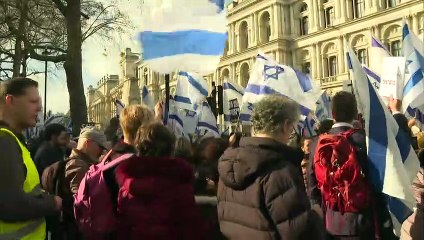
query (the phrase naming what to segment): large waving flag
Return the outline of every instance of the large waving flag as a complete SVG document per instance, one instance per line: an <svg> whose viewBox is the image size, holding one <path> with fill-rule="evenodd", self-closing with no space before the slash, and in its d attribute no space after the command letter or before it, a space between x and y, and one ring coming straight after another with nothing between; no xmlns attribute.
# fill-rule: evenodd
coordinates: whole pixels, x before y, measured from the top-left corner
<svg viewBox="0 0 424 240"><path fill-rule="evenodd" d="M331 104L329 100L329 96L328 96L326 91L324 91L317 103L315 114L318 120L321 121L332 118L332 115Z"/></svg>
<svg viewBox="0 0 424 240"><path fill-rule="evenodd" d="M176 90L175 96L174 98L176 106L183 109L196 110L198 105L199 105L205 100L208 95L208 87L207 83L200 75L193 73L183 72L179 72L178 74Z"/></svg>
<svg viewBox="0 0 424 240"><path fill-rule="evenodd" d="M420 50L423 46L416 46L416 40L413 40L417 37L413 33L409 31L408 25L405 23L403 27L403 46L402 48L403 54L406 59L406 65L404 86L403 93L403 104L404 112L406 112L408 107L415 108L423 105L424 101L424 58Z"/></svg>
<svg viewBox="0 0 424 240"><path fill-rule="evenodd" d="M121 100L117 99L115 101L116 111L116 115L119 119L120 114L125 107L125 106L124 102L123 104Z"/></svg>
<svg viewBox="0 0 424 240"><path fill-rule="evenodd" d="M223 104L224 122L227 124L231 124L231 123L233 119L231 118L239 119L240 110L243 94L244 96L244 89L239 85L235 83L226 81L228 82L223 82Z"/></svg>
<svg viewBox="0 0 424 240"><path fill-rule="evenodd" d="M311 114L307 116L302 116L295 129L296 133L302 137L306 137L309 138L313 137L317 135L315 128L317 122L314 117Z"/></svg>
<svg viewBox="0 0 424 240"><path fill-rule="evenodd" d="M142 19L142 31L140 35L141 43L143 47L143 57L145 62L151 69L164 74L171 73L178 69L189 72L197 72L205 75L214 73L223 54L227 37L226 33L227 29L226 11L221 11L222 5L219 1L201 0L169 0L165 1L153 0L144 0Z"/></svg>
<svg viewBox="0 0 424 240"><path fill-rule="evenodd" d="M353 86L357 96L358 106L363 114L365 122L365 129L367 137L367 144L369 172L371 181L377 190L385 194L390 212L398 234L400 225L412 212L412 208L415 202L410 186L419 168L419 162L416 155L411 146L407 136L399 128L395 120L372 85L353 50L349 47L348 58L349 68L353 71Z"/></svg>
<svg viewBox="0 0 424 240"><path fill-rule="evenodd" d="M198 131L199 131L201 136L206 135L215 137L219 138L220 136L218 128L216 119L208 103L205 101L199 109L198 112L199 116L199 120L197 125Z"/></svg>
<svg viewBox="0 0 424 240"><path fill-rule="evenodd" d="M154 109L155 105L154 97L153 96L149 90L148 90L146 86L143 86L142 91L142 104L143 104L150 108L150 109Z"/></svg>
<svg viewBox="0 0 424 240"><path fill-rule="evenodd" d="M256 62L244 94L242 101L242 108L240 120L248 122L255 103L259 101L267 95L276 94L287 96L301 105L301 114L308 117L310 111L316 109L316 103L322 94L322 90L313 84L312 80L306 75L286 65L280 65L270 58L262 54L258 54L256 58Z"/></svg>
<svg viewBox="0 0 424 240"><path fill-rule="evenodd" d="M169 110L168 114L165 114L164 124L174 133L176 137L188 137L184 130L184 122L182 118L181 117L179 110L175 105L174 100L172 96L170 96L169 105Z"/></svg>

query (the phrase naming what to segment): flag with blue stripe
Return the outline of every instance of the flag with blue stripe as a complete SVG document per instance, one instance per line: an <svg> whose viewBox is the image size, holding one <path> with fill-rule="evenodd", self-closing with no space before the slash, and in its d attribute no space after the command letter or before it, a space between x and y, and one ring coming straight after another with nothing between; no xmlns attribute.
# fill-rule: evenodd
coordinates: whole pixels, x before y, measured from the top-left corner
<svg viewBox="0 0 424 240"><path fill-rule="evenodd" d="M329 98L329 97L326 91L324 91L320 98L318 100L316 108L315 114L317 118L320 122L327 119L332 119L332 115L331 104Z"/></svg>
<svg viewBox="0 0 424 240"><path fill-rule="evenodd" d="M197 128L201 136L205 135L212 136L218 138L220 137L219 131L217 126L217 122L215 116L212 111L208 103L205 100L201 106L198 111L199 116L199 120L197 126Z"/></svg>
<svg viewBox="0 0 424 240"><path fill-rule="evenodd" d="M223 85L223 107L224 121L226 124L230 124L233 122L232 119L238 119L237 112L238 110L238 114L239 116L242 99L242 98L244 94L244 88L237 84L238 83L228 82L224 82Z"/></svg>
<svg viewBox="0 0 424 240"><path fill-rule="evenodd" d="M142 99L142 104L146 105L148 108L153 110L155 106L154 96L151 93L147 88L146 86L143 86L142 91L142 95L141 93Z"/></svg>
<svg viewBox="0 0 424 240"><path fill-rule="evenodd" d="M207 83L203 78L203 77L197 74L193 73L183 72L178 73L177 81L176 90L174 98L176 107L184 109L194 110L195 111L200 104L205 100L208 95L208 87Z"/></svg>
<svg viewBox="0 0 424 240"><path fill-rule="evenodd" d="M196 129L197 121L197 117L196 113L188 110L183 109L179 109L175 104L174 98L170 95L169 106L169 111L165 118L164 123L178 138L181 137L189 138L189 134L194 134Z"/></svg>
<svg viewBox="0 0 424 240"><path fill-rule="evenodd" d="M376 190L384 194L396 228L396 232L399 233L400 225L412 212L415 201L410 187L415 176L419 168L419 162L415 153L411 146L407 135L400 130L398 125L393 117L372 85L353 50L349 47L348 52L348 64L353 74L353 86L357 96L358 107L363 114L365 122L365 129L367 137L367 144L369 177Z"/></svg>
<svg viewBox="0 0 424 240"><path fill-rule="evenodd" d="M301 114L305 116L309 115L310 111L316 109L316 103L322 94L322 90L317 86L315 86L311 79L306 75L288 66L279 64L263 54L257 54L256 61L242 99L242 108L240 116L240 121L248 123L250 120L250 116L253 109L253 105L268 95L277 94L287 96L301 105L300 107Z"/></svg>
<svg viewBox="0 0 424 240"><path fill-rule="evenodd" d="M220 1L202 0L169 0L165 1L151 0L144 0L143 9L140 38L141 44L143 48L143 54L144 62L153 70L160 73L167 74L174 72L177 69L188 72L197 72L203 75L214 73L224 52L225 44L227 37L227 20L225 11L221 11L224 5Z"/></svg>
<svg viewBox="0 0 424 240"><path fill-rule="evenodd" d="M424 58L422 54L419 50L423 46L415 46L414 38L416 37L409 29L407 24L405 23L403 27L403 45L402 50L403 54L406 59L406 64L404 85L403 92L403 108L405 113L408 107L415 108L423 105L424 101Z"/></svg>
<svg viewBox="0 0 424 240"><path fill-rule="evenodd" d="M300 120L296 126L295 131L296 129L296 133L302 137L306 137L309 138L313 137L317 135L316 129L315 129L317 122L315 118L310 114L307 116L301 116Z"/></svg>
<svg viewBox="0 0 424 240"><path fill-rule="evenodd" d="M116 117L118 117L119 119L120 114L125 107L125 106L124 102L123 104L121 100L117 99L115 100L116 112Z"/></svg>

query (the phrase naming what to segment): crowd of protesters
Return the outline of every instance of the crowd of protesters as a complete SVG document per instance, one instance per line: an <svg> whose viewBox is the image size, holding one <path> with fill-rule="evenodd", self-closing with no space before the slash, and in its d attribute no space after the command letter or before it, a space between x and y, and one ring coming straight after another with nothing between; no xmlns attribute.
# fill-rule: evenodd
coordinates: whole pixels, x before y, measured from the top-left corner
<svg viewBox="0 0 424 240"><path fill-rule="evenodd" d="M79 136L72 141L65 127L57 124L48 125L38 141L26 141L21 133L26 129L34 126L40 108L37 82L27 78L17 78L0 84L0 240L21 239L25 240L64 239L188 239L271 239L398 239L393 230L393 225L384 197L369 184L365 134L358 116L355 96L347 92L339 92L332 99L333 120L322 121L317 128L318 136L303 139L292 131L300 117L299 104L281 96L269 96L256 104L252 116L252 136L243 136L238 131L221 138L199 138L194 142L185 138L176 138L171 129L162 124L162 106L159 102L154 112L142 105L132 105L125 108L118 118L113 118L104 133L94 128L83 128ZM322 181L322 166L316 164L327 161L322 145L323 136L345 136L357 163L350 163L363 174L360 180L351 180L363 188L350 190L367 197L365 203L332 202L325 189L328 183ZM417 152L422 165L412 186L416 198L416 211L403 223L400 239L424 239L424 181L423 176L424 152L418 149L423 139L418 139ZM417 134L410 129L414 126L400 111L401 101L391 99L389 107L403 133L411 137L411 144ZM106 190L101 212L94 211L85 198L95 200L101 190ZM101 169L101 180L105 187L90 188L97 169ZM110 226L105 231L103 225Z"/></svg>

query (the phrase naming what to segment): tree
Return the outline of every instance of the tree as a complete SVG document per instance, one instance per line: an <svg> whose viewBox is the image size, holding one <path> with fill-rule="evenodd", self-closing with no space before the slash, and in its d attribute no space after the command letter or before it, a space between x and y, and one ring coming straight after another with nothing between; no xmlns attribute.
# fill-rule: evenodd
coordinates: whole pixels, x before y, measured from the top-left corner
<svg viewBox="0 0 424 240"><path fill-rule="evenodd" d="M63 63L67 79L67 84L70 100L70 111L72 119L74 134L78 134L81 125L87 122L87 109L82 76L82 44L84 40L96 34L109 38L112 31L124 31L128 25L127 18L113 5L105 6L96 0L0 0L0 17L0 32L0 43L4 42L8 47L0 49L0 77L10 75L15 76L27 74L27 60L32 59L57 63ZM54 54L42 55L43 49Z"/></svg>

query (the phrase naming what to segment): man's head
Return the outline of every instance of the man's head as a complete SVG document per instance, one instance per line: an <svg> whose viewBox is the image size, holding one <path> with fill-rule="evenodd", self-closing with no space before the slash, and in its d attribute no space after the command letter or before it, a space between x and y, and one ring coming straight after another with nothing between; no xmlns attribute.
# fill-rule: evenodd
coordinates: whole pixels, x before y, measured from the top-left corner
<svg viewBox="0 0 424 240"><path fill-rule="evenodd" d="M301 147L303 151L305 154L309 154L310 152L310 145L312 141L312 139L311 138L303 137L301 141L302 145Z"/></svg>
<svg viewBox="0 0 424 240"><path fill-rule="evenodd" d="M109 144L106 138L105 134L94 128L85 128L81 130L81 132L78 141L77 149L83 152L88 155L92 158L94 159L98 159L102 154L110 148Z"/></svg>
<svg viewBox="0 0 424 240"><path fill-rule="evenodd" d="M153 122L149 124L143 124L138 130L136 137L135 144L137 149L140 156L153 157L164 157L171 156L174 149L176 138L174 134L166 127L162 124L158 122Z"/></svg>
<svg viewBox="0 0 424 240"><path fill-rule="evenodd" d="M283 96L274 95L265 98L260 101L256 103L251 118L255 135L259 137L270 137L286 145L289 141L290 135L294 128L295 124L297 124L300 116L299 105L295 102Z"/></svg>
<svg viewBox="0 0 424 240"><path fill-rule="evenodd" d="M38 89L38 83L32 79L26 78L14 78L0 83L0 114L3 119L14 127L19 131L28 128L36 126L38 112L41 111L40 99Z"/></svg>
<svg viewBox="0 0 424 240"><path fill-rule="evenodd" d="M123 132L125 142L132 144L136 137L137 131L142 125L150 123L154 120L154 113L145 106L141 105L132 105L125 107L122 111L120 115L120 124Z"/></svg>
<svg viewBox="0 0 424 240"><path fill-rule="evenodd" d="M49 142L58 147L64 148L68 146L70 139L70 135L67 130L63 125L59 124L50 124L46 126L44 133L44 140Z"/></svg>
<svg viewBox="0 0 424 240"><path fill-rule="evenodd" d="M345 91L341 91L341 92L336 93L332 99L332 108L333 118L334 118L336 122L341 122L352 123L353 121L357 116L357 105L355 97L353 94Z"/></svg>

